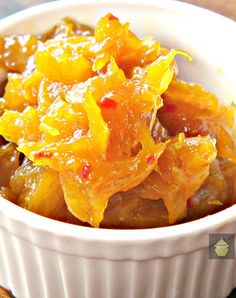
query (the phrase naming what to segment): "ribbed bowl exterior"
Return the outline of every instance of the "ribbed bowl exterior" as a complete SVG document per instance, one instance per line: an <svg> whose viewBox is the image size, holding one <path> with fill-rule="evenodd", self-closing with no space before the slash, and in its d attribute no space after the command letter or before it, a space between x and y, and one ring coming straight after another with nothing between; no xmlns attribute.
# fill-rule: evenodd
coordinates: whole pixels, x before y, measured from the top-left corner
<svg viewBox="0 0 236 298"><path fill-rule="evenodd" d="M210 233L236 233L236 205L219 213L197 221L172 227L134 231L119 231L84 228L49 220L24 210L0 198L0 285L11 290L17 298L225 298L236 285L236 260L209 260L208 255L208 238ZM232 41L236 31L234 22L208 11L176 1L164 0L82 0L70 1L57 1L22 12L0 21L0 34L14 34L42 32L52 26L59 19L68 15L84 23L94 25L100 16L110 11L125 21L130 21L135 32L142 36L156 36L165 46L185 49L193 55L194 60L192 64L180 60L181 78L200 83L217 94L222 100L235 98L235 66L233 62L235 58L236 46ZM222 55L227 47L227 55Z"/></svg>
<svg viewBox="0 0 236 298"><path fill-rule="evenodd" d="M0 229L0 284L11 290L17 298L89 298L119 298L123 297L132 298L225 298L236 285L236 271L235 260L208 260L208 248L198 250L191 253L187 253L168 258L157 258L143 261L125 260L121 261L97 258L91 258L69 255L56 251L43 248L13 235L6 230Z"/></svg>
<svg viewBox="0 0 236 298"><path fill-rule="evenodd" d="M220 225L213 230L208 230L195 233L192 237L184 235L171 240L167 239L153 240L148 239L139 245L128 243L112 243L97 240L93 242L80 240L76 237L64 237L45 232L44 228L41 230L26 223L21 223L0 211L1 224L0 231L0 285L11 290L17 298L98 298L199 298L225 298L236 285L236 264L235 259L223 260L210 260L208 254L208 236L210 232L218 233L235 232L235 222ZM148 246L153 253L152 258L144 254ZM175 253L179 247L185 253ZM192 250L192 245L195 241L196 250ZM68 247L73 247L73 251L68 252ZM6 206L10 202L4 202ZM36 215L29 213L31 217ZM44 220L38 216L38 220Z"/></svg>

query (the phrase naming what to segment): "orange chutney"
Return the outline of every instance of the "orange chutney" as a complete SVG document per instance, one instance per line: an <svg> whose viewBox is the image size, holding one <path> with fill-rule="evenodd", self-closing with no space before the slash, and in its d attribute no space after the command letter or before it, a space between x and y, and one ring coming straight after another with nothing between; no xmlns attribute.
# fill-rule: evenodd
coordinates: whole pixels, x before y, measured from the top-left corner
<svg viewBox="0 0 236 298"><path fill-rule="evenodd" d="M0 130L0 199L7 199L28 210L53 219L76 224L112 228L147 228L169 225L198 218L210 214L235 203L236 195L236 146L234 138L235 106L224 107L215 96L198 85L184 82L177 78L178 72L175 56L180 54L191 61L190 55L183 51L162 48L158 42L149 37L140 39L130 31L128 23L122 24L112 13L103 17L94 29L66 18L45 34L0 37Z"/></svg>

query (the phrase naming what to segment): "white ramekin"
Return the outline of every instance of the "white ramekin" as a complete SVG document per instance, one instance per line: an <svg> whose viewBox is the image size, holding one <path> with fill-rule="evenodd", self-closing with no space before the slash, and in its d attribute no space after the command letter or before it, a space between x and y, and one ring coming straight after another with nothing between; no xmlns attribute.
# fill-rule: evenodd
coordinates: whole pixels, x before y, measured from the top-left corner
<svg viewBox="0 0 236 298"><path fill-rule="evenodd" d="M236 260L209 260L208 255L208 233L236 233L236 205L218 213L192 222L169 227L141 230L118 230L96 229L66 224L45 218L27 211L1 198L0 203L0 285L11 290L17 298L163 298L225 298L236 284ZM235 100L236 88L236 64L235 60L236 46L235 40L236 26L233 21L209 11L176 1L166 0L128 0L82 0L78 1L56 1L21 12L0 21L0 34L41 32L54 25L57 20L65 16L71 16L84 23L95 25L100 16L109 11L126 21L131 21L132 29L141 36L153 35L166 46L185 49L193 55L193 64L180 60L180 76L187 80L201 83L214 92L223 100Z"/></svg>

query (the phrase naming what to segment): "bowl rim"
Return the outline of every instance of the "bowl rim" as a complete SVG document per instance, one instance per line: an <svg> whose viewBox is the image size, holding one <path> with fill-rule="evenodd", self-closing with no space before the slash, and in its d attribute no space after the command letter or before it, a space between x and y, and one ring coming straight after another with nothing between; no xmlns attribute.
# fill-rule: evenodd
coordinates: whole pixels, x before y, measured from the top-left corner
<svg viewBox="0 0 236 298"><path fill-rule="evenodd" d="M75 6L82 4L88 5L95 4L104 4L113 5L115 4L141 6L148 6L161 7L167 9L172 9L174 8L176 12L181 12L187 13L193 10L197 13L203 15L207 14L212 17L221 19L227 22L236 27L236 21L223 15L209 9L189 3L181 1L175 0L146 0L144 4L142 0L77 0L76 2L73 0L55 0L57 1L52 1L40 4L27 8L23 9L19 11L9 15L0 20L1 23L5 22L6 26L7 26L14 21L18 19L19 15L22 18L26 17L30 17L41 14L43 11L54 10L55 8L59 9L64 7Z"/></svg>
<svg viewBox="0 0 236 298"><path fill-rule="evenodd" d="M61 237L69 237L86 240L99 240L105 242L117 242L134 243L155 240L177 238L186 234L191 234L202 231L212 229L218 226L223 226L236 219L236 205L232 206L214 214L189 222L171 226L146 229L129 229L125 230L100 228L98 229L70 224L44 217L24 209L4 199L0 199L0 209L7 217L20 222L37 230L48 232ZM217 21L223 22L236 29L236 22L224 16L211 11L188 3L172 0L146 0L144 4L142 0L83 0L75 1L71 0L67 1L62 0L38 5L18 12L0 20L1 32L20 20L39 16L45 11L57 9L62 9L65 7L96 4L121 5L148 6L153 6L168 9L187 14L193 12L213 18Z"/></svg>
<svg viewBox="0 0 236 298"><path fill-rule="evenodd" d="M170 226L144 229L118 229L96 228L76 225L62 222L42 216L27 210L3 198L0 201L0 209L6 216L14 221L22 223L25 225L40 231L48 232L54 235L86 240L86 241L95 240L100 240L104 242L124 242L128 243L141 242L156 240L175 239L185 235L192 235L195 233L199 233L212 230L214 228L223 227L234 220L236 220L236 204L214 214L206 216L202 218L188 222Z"/></svg>

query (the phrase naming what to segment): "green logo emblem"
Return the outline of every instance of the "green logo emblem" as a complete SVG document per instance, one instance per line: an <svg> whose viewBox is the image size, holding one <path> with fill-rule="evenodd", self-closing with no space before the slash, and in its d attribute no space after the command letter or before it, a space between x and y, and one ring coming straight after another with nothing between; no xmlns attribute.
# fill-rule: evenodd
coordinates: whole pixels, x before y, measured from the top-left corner
<svg viewBox="0 0 236 298"><path fill-rule="evenodd" d="M221 257L225 257L229 251L229 244L221 238L215 245L215 250L214 248L216 255L217 253L217 256Z"/></svg>

